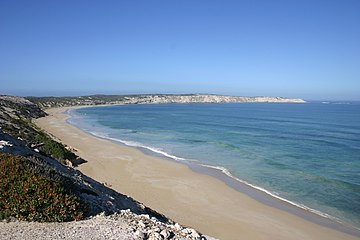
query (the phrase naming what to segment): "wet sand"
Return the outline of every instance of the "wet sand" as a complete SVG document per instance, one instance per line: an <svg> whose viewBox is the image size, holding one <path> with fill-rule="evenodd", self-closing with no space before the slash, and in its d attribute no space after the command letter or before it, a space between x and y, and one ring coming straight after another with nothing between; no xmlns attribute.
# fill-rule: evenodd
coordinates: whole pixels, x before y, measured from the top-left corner
<svg viewBox="0 0 360 240"><path fill-rule="evenodd" d="M100 182L105 183L115 190L130 196L157 211L186 226L194 228L205 234L222 239L356 239L360 237L353 236L322 225L317 224L285 211L262 203L241 192L235 190L219 179L199 172L192 171L188 166L146 154L137 149L114 143L110 141L92 136L67 123L66 120L69 116L64 113L67 108L47 109L49 116L34 121L40 128L53 135L65 144L78 150L77 154L88 162L77 167L80 171Z"/></svg>

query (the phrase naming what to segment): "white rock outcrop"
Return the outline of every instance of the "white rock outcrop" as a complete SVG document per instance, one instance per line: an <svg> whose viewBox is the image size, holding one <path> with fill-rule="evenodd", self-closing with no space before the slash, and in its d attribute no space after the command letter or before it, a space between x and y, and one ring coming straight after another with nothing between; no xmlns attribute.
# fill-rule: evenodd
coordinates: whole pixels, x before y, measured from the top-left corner
<svg viewBox="0 0 360 240"><path fill-rule="evenodd" d="M269 103L306 103L303 99L286 98L278 97L252 97L230 96L217 95L205 94L195 94L193 95L149 95L131 96L125 97L121 103L126 104L159 104L182 103L244 103L248 102Z"/></svg>

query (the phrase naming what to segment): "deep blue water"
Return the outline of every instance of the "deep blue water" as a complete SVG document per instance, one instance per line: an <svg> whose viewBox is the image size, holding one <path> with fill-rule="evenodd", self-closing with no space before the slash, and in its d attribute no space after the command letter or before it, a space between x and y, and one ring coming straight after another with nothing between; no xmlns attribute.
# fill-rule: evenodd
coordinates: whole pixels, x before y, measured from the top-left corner
<svg viewBox="0 0 360 240"><path fill-rule="evenodd" d="M72 111L71 123L97 136L119 140L128 145L147 148L181 161L187 161L225 168L235 177L267 190L280 197L339 219L360 228L360 103L338 104L309 103L305 104L266 104L244 103L242 104L182 104L160 105L131 105L85 108Z"/></svg>

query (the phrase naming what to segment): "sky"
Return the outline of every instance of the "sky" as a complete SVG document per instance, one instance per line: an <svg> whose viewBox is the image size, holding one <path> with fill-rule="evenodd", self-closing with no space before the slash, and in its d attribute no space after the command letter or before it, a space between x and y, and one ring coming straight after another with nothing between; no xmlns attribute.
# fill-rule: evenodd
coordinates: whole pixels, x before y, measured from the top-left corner
<svg viewBox="0 0 360 240"><path fill-rule="evenodd" d="M184 0L163 1L153 0L104 1L84 0L41 1L37 0L26 1L0 1L0 94L47 96L102 94L161 93L207 93L248 96L272 96L295 97L316 100L360 100L360 0L246 0L242 1Z"/></svg>

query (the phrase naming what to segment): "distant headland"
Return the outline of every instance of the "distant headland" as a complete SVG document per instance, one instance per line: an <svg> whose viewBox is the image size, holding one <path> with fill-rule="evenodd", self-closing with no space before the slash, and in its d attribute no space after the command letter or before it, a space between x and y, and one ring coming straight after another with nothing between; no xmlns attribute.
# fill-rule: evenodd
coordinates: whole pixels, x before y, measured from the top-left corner
<svg viewBox="0 0 360 240"><path fill-rule="evenodd" d="M119 104L158 104L187 103L305 103L305 100L298 98L271 97L263 96L250 97L240 96L231 96L211 94L182 94L178 95L172 94L142 94L138 95L96 95L72 97L28 97L26 98L43 108L62 107L84 105L96 105Z"/></svg>

